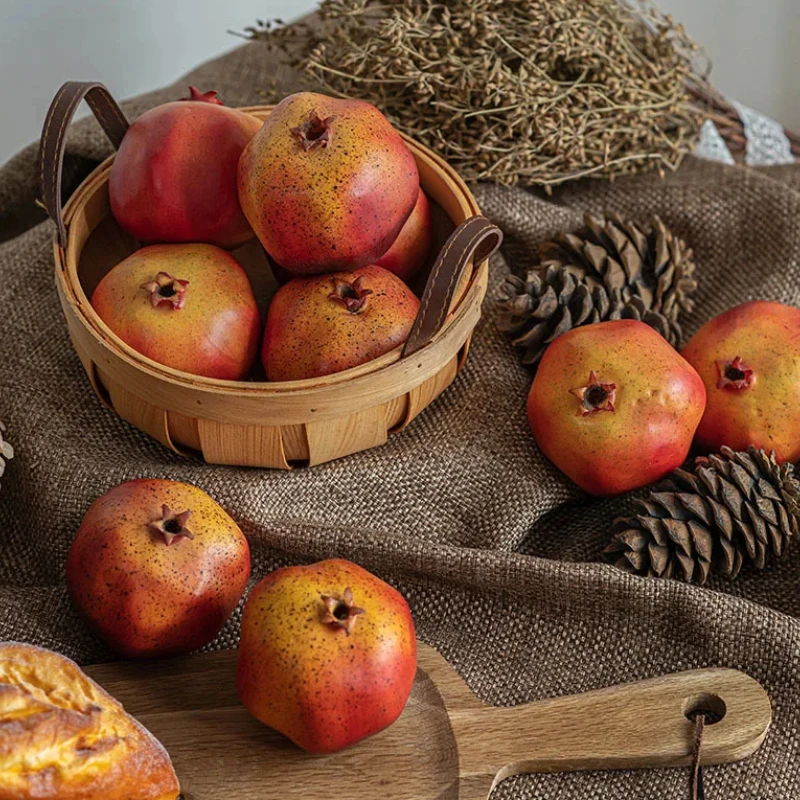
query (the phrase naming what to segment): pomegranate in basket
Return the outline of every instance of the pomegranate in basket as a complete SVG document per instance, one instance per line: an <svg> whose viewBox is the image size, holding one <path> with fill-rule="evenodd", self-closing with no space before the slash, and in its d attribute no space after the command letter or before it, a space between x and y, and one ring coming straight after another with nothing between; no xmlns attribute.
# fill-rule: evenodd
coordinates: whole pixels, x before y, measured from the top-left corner
<svg viewBox="0 0 800 800"><path fill-rule="evenodd" d="M253 232L240 207L237 188L237 165L244 148L261 126L261 121L244 112L225 107L213 91L202 93L190 86L190 98L159 106L144 113L131 124L114 159L109 180L109 198L114 217L129 234L144 242L205 242L228 248L236 247L253 237Z"/></svg>
<svg viewBox="0 0 800 800"><path fill-rule="evenodd" d="M279 289L269 306L262 350L262 359L269 381L283 381L321 377L366 363L403 344L409 336L419 308L419 301L401 279L387 270L373 265L356 270L291 280Z"/></svg>
<svg viewBox="0 0 800 800"><path fill-rule="evenodd" d="M185 372L217 379L240 380L247 376L256 357L261 333L260 314L248 278L239 263L225 250L206 244L154 245L136 251L106 274L93 293L91 303L97 314L116 335L136 351L161 364Z"/></svg>
<svg viewBox="0 0 800 800"><path fill-rule="evenodd" d="M243 210L270 257L293 275L305 275L366 266L384 255L396 239L418 200L419 176L414 157L398 133L374 106L361 100L343 100L307 92L290 95L277 105L244 151L239 164L239 196Z"/></svg>

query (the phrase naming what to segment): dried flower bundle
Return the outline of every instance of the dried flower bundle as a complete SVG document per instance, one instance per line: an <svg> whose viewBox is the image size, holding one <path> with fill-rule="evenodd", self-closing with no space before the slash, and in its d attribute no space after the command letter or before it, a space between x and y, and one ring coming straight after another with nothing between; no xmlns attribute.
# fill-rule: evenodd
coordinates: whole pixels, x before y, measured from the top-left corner
<svg viewBox="0 0 800 800"><path fill-rule="evenodd" d="M610 177L647 170L675 169L696 140L703 116L687 99L687 81L694 79L697 48L681 28L646 1L634 6L616 0L351 0L323 0L319 20L310 25L278 27L262 22L247 33L285 51L323 91L372 100L400 129L438 152L468 179L550 186L583 176Z"/></svg>

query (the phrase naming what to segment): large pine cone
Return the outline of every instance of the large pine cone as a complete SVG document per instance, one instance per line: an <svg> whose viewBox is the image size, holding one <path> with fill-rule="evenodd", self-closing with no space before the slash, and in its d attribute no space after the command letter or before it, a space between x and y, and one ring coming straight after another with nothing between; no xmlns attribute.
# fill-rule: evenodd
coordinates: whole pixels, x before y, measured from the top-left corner
<svg viewBox="0 0 800 800"><path fill-rule="evenodd" d="M624 318L640 319L653 327L675 346L679 345L682 335L679 319L681 313L692 309L696 284L691 251L683 241L672 234L657 217L653 218L651 229L645 232L638 226L611 214L603 221L586 214L585 229L578 234L561 234L540 248L540 264L529 271L524 279L515 275L509 276L502 287L500 329L514 337L513 344L523 350L523 364L536 365L550 342L571 328L596 322Z"/></svg>
<svg viewBox="0 0 800 800"><path fill-rule="evenodd" d="M733 580L746 562L762 570L770 554L781 557L789 540L800 531L800 483L795 476L793 464L778 464L774 456L751 446L746 453L723 448L721 454L697 459L694 473L679 469L644 500L637 501L641 512L634 517L615 520L613 537L605 552L610 561L620 568L636 574L659 577L675 577L703 585L713 570Z"/></svg>

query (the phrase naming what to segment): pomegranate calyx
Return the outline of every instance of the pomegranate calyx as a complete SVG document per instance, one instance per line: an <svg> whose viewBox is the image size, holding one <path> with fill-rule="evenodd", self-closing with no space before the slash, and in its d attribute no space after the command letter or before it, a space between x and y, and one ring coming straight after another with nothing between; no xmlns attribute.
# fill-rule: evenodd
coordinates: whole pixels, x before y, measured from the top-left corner
<svg viewBox="0 0 800 800"><path fill-rule="evenodd" d="M615 408L616 392L617 386L613 383L604 383L598 379L596 372L591 370L587 385L568 390L581 401L576 415L585 417L599 411L608 411L613 412Z"/></svg>
<svg viewBox="0 0 800 800"><path fill-rule="evenodd" d="M348 636L352 633L358 617L366 613L365 609L355 606L351 588L347 587L339 598L331 595L321 595L325 610L322 619L322 623L344 630Z"/></svg>
<svg viewBox="0 0 800 800"><path fill-rule="evenodd" d="M357 313L366 308L368 295L372 294L372 290L368 289L363 286L363 276L359 276L356 280L351 283L339 277L334 277L334 291L329 294L328 298L342 305L351 313Z"/></svg>
<svg viewBox="0 0 800 800"><path fill-rule="evenodd" d="M301 144L306 153L316 147L322 148L327 147L331 140L331 125L334 119L332 116L322 119L314 109L309 114L305 122L298 126L291 128L290 132Z"/></svg>
<svg viewBox="0 0 800 800"><path fill-rule="evenodd" d="M212 90L205 92L200 92L195 86L189 86L190 97L179 98L182 101L203 102L215 105L224 105L223 101L217 96L219 92Z"/></svg>
<svg viewBox="0 0 800 800"><path fill-rule="evenodd" d="M186 294L189 281L177 279L165 272L159 272L152 281L142 284L140 288L149 293L151 303L154 308L162 304L170 304L173 308L178 310L184 308L186 301Z"/></svg>
<svg viewBox="0 0 800 800"><path fill-rule="evenodd" d="M173 512L169 506L165 504L162 507L162 516L150 522L147 527L156 532L162 536L167 546L171 545L177 540L185 538L190 539L194 539L193 533L188 529L187 524L191 511L187 510L182 512Z"/></svg>
<svg viewBox="0 0 800 800"><path fill-rule="evenodd" d="M717 360L716 363L718 374L717 388L722 389L739 390L749 388L753 383L755 379L754 370L744 364L740 356L737 355L732 361Z"/></svg>

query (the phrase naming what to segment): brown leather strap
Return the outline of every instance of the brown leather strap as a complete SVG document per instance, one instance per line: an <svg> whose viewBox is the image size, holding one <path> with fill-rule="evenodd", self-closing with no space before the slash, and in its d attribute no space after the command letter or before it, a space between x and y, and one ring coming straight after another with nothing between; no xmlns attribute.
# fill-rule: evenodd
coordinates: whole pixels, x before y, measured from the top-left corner
<svg viewBox="0 0 800 800"><path fill-rule="evenodd" d="M427 345L441 329L445 321L461 275L471 259L476 266L491 256L500 246L503 236L500 229L483 216L475 216L462 223L452 234L441 251L432 270L422 298L419 312L403 351L403 356L409 356Z"/></svg>
<svg viewBox="0 0 800 800"><path fill-rule="evenodd" d="M52 220L56 223L62 248L67 246L67 234L62 215L61 202L61 186L66 130L79 104L84 98L113 145L118 148L129 126L127 119L104 85L99 83L69 81L62 86L52 102L44 123L39 154L39 174L43 203Z"/></svg>

